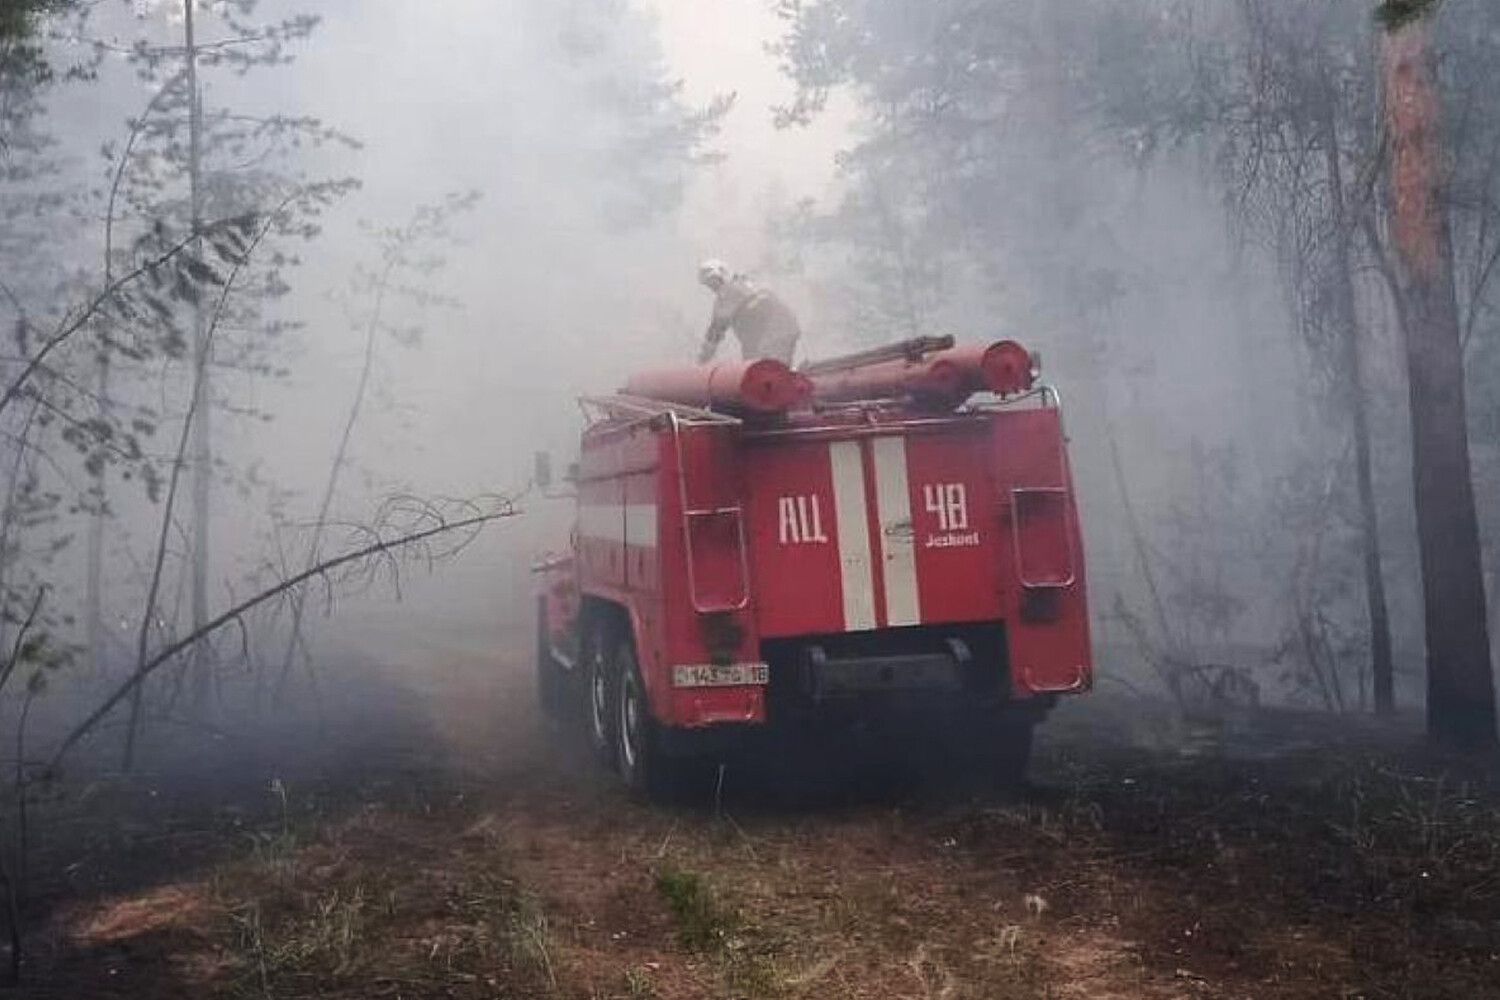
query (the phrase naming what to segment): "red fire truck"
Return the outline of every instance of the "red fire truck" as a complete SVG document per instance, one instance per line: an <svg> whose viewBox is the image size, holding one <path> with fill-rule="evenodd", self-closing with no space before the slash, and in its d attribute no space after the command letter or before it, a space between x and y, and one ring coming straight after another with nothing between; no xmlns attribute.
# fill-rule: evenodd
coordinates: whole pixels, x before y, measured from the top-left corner
<svg viewBox="0 0 1500 1000"><path fill-rule="evenodd" d="M1092 670L1081 538L1057 393L1037 381L1036 361L1014 341L955 347L951 338L922 338L793 370L771 359L638 374L616 395L583 400L589 419L576 472L577 518L569 552L539 560L537 683L543 709L559 714L576 696L595 750L639 794L660 792L683 760L723 751L777 725L811 725L921 703L983 754L997 780L1018 780L1026 767L1034 727L1062 694L1087 691Z"/></svg>

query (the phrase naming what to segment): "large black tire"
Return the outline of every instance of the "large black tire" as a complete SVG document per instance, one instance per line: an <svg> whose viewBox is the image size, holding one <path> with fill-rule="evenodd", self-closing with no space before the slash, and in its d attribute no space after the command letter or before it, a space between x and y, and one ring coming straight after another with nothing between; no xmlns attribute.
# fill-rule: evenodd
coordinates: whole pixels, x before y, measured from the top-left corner
<svg viewBox="0 0 1500 1000"><path fill-rule="evenodd" d="M617 689L617 721L615 727L617 767L623 781L632 794L642 799L658 801L671 795L673 791L674 762L660 753L657 724L651 714L645 687L632 641L627 636L616 644L614 656L619 682Z"/></svg>
<svg viewBox="0 0 1500 1000"><path fill-rule="evenodd" d="M582 673L585 686L585 722L591 748L598 759L607 767L614 767L616 759L616 740L615 733L618 716L617 699L619 687L617 665L611 652L618 639L607 621L596 619L589 624L582 648Z"/></svg>
<svg viewBox="0 0 1500 1000"><path fill-rule="evenodd" d="M553 655L547 621L545 597L539 597L537 603L536 685L539 706L545 715L554 719L562 715L565 707L566 679L563 675L562 666Z"/></svg>

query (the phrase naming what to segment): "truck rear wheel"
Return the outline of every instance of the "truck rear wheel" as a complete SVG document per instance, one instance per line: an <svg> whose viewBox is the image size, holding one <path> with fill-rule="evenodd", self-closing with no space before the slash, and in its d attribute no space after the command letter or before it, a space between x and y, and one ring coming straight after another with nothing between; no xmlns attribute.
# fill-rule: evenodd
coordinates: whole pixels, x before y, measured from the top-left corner
<svg viewBox="0 0 1500 1000"><path fill-rule="evenodd" d="M598 759L607 766L613 766L615 758L618 677L610 650L613 639L612 631L605 622L595 622L590 628L584 643L584 676L587 686L586 720L591 748Z"/></svg>
<svg viewBox="0 0 1500 1000"><path fill-rule="evenodd" d="M538 597L537 608L536 687L539 706L548 717L557 718L562 714L565 700L565 679L562 674L562 668L552 651L547 619L546 598Z"/></svg>
<svg viewBox="0 0 1500 1000"><path fill-rule="evenodd" d="M653 719L633 643L627 638L619 643L615 656L619 683L617 700L618 712L615 730L617 745L617 765L622 778L632 794L649 799L659 799L669 790L671 761L659 753L656 723Z"/></svg>

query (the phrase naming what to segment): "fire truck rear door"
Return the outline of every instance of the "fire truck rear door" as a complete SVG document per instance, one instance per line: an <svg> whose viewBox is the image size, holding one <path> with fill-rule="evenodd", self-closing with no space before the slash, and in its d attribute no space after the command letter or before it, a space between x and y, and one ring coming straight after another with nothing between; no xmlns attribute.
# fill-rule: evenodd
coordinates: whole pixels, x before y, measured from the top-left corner
<svg viewBox="0 0 1500 1000"><path fill-rule="evenodd" d="M812 441L771 439L747 451L752 558L759 625L762 636L790 636L999 619L1000 558L995 497L984 422L956 423L921 433L902 432Z"/></svg>

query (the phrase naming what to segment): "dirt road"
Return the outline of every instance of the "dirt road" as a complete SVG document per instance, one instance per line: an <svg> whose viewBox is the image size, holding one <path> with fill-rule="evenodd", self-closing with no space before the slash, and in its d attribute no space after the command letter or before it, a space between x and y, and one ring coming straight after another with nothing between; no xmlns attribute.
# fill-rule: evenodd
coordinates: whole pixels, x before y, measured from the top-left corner
<svg viewBox="0 0 1500 1000"><path fill-rule="evenodd" d="M576 741L542 723L534 710L524 641L496 651L457 641L386 646L381 661L364 661L369 704L349 705L329 742L279 755L262 744L251 766L232 754L211 770L223 778L177 793L168 770L110 801L111 825L138 835L94 838L82 863L62 845L36 862L73 875L50 882L29 957L30 996L459 997L1115 998L1500 997L1500 813L1490 792L1437 774L1442 762L1408 760L1400 734L1259 721L1233 735L1240 745L1274 753L1224 753L1219 739L1177 731L1166 716L1138 703L1087 706L1058 716L1041 747L1037 790L1011 801L977 799L937 774L892 783L827 760L789 760L712 776L699 801L667 810L630 803Z"/></svg>

